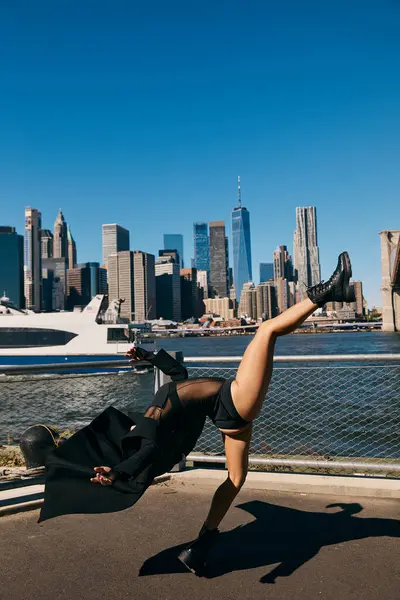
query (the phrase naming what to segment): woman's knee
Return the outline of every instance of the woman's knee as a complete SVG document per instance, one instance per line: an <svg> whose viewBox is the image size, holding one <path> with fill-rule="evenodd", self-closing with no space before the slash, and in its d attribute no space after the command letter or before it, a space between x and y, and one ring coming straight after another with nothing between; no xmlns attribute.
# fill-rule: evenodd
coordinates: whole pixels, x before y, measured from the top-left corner
<svg viewBox="0 0 400 600"><path fill-rule="evenodd" d="M246 471L235 473L230 472L228 476L229 479L232 484L237 492L241 491L240 490L243 486L246 480L247 476L247 469Z"/></svg>
<svg viewBox="0 0 400 600"><path fill-rule="evenodd" d="M274 318L268 320L263 322L260 326L258 330L258 332L264 335L271 340L275 340L277 336L278 328L276 321Z"/></svg>

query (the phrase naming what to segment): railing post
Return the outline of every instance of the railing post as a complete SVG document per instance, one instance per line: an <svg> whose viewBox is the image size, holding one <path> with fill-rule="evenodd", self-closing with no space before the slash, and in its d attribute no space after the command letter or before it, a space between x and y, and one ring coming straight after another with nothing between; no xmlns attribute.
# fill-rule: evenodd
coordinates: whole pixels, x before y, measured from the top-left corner
<svg viewBox="0 0 400 600"><path fill-rule="evenodd" d="M171 381L171 378L164 373L156 367L154 370L154 393L157 393L161 386ZM181 461L175 465L171 470L171 472L177 472L181 471L185 468L186 464L186 458L183 454ZM178 362L183 363L183 351L168 351L168 354L175 358Z"/></svg>

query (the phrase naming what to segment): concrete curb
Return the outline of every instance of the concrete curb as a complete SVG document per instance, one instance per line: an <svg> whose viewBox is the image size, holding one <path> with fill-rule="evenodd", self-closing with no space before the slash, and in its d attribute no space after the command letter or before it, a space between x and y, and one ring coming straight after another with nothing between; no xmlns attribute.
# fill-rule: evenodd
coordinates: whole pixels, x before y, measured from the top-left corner
<svg viewBox="0 0 400 600"><path fill-rule="evenodd" d="M249 472L244 486L249 489L276 491L309 494L321 494L337 496L353 496L379 498L400 499L400 479L389 479L374 477L335 476L304 474L253 472ZM227 471L220 469L207 469L193 468L177 473L171 473L171 483L177 483L215 488L219 484L227 478Z"/></svg>

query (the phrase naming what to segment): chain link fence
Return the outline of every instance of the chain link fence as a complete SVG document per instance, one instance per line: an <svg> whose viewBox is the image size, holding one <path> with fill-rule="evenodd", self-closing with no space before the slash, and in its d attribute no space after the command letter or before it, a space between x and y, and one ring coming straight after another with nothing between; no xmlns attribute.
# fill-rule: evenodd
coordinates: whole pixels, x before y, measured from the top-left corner
<svg viewBox="0 0 400 600"><path fill-rule="evenodd" d="M301 366L294 364L286 367L280 366L274 368L270 387L260 415L253 425L253 432L250 450L250 462L260 468L263 462L269 469L337 473L343 471L364 472L381 470L383 474L400 477L400 364L382 365L318 366ZM224 451L222 437L212 424L208 422L198 442L193 455L214 456L223 456ZM236 368L205 366L189 367L189 377L220 377L231 378L235 376Z"/></svg>
<svg viewBox="0 0 400 600"><path fill-rule="evenodd" d="M375 474L400 477L400 356L398 361L375 364L361 361L355 364L318 362L310 364L292 362L275 365L271 383L261 414L254 423L250 454L251 468L275 470L334 473L346 472ZM41 423L75 431L87 424L105 408L112 405L123 411L144 409L151 403L154 389L153 373L140 375L127 372L121 374L0 376L0 444L17 443L22 432L32 424ZM189 460L224 462L224 449L221 435L212 423L207 421L203 432ZM187 363L190 377L235 377L237 365L234 360L226 365Z"/></svg>

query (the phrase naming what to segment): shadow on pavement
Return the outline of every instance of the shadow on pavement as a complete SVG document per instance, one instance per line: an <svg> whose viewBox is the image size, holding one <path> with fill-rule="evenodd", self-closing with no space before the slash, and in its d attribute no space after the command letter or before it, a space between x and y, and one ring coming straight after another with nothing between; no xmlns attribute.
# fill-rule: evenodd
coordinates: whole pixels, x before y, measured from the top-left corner
<svg viewBox="0 0 400 600"><path fill-rule="evenodd" d="M400 537L400 521L394 519L362 518L354 516L364 509L359 503L329 505L325 508L338 508L342 510L332 513L303 511L259 501L252 501L237 506L255 517L253 521L228 532L220 533L217 543L210 554L206 577L213 578L231 572L281 563L262 577L259 582L274 584L278 577L287 577L316 555L323 546L339 544L347 541L379 536ZM187 543L166 549L145 561L140 570L139 576L159 574L188 572L177 557Z"/></svg>

